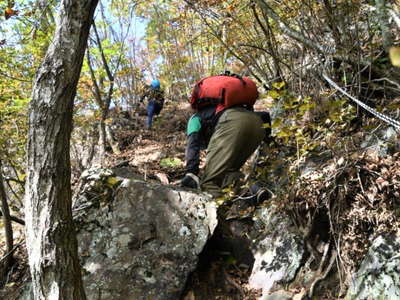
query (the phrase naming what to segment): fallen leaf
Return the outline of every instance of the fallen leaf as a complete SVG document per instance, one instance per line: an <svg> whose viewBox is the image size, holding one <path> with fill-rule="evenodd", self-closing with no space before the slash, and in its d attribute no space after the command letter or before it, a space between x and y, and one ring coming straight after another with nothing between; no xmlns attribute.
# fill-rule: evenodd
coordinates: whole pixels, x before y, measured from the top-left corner
<svg viewBox="0 0 400 300"><path fill-rule="evenodd" d="M107 180L107 184L112 187L121 182L121 180L115 177L108 177Z"/></svg>
<svg viewBox="0 0 400 300"><path fill-rule="evenodd" d="M381 189L386 186L389 186L390 184L389 182L381 177L380 177L378 178L377 178L375 182L376 182L379 188Z"/></svg>
<svg viewBox="0 0 400 300"><path fill-rule="evenodd" d="M340 166L344 163L344 158L342 157L337 161L337 165Z"/></svg>
<svg viewBox="0 0 400 300"><path fill-rule="evenodd" d="M4 12L5 18L6 20L13 16L18 15L18 11L13 9L9 7L7 7Z"/></svg>
<svg viewBox="0 0 400 300"><path fill-rule="evenodd" d="M12 282L5 285L7 286L5 287L10 288L12 287L17 283L13 282Z"/></svg>
<svg viewBox="0 0 400 300"><path fill-rule="evenodd" d="M159 179L161 183L165 184L169 184L169 180L166 174L164 173L157 173L155 176Z"/></svg>

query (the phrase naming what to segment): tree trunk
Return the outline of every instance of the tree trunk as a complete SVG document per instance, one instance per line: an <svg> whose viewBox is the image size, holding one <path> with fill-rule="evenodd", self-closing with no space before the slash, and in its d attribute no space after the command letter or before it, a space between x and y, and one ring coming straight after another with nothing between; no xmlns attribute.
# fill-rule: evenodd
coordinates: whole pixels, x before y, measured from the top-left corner
<svg viewBox="0 0 400 300"><path fill-rule="evenodd" d="M121 153L118 142L115 140L111 129L110 126L109 127L106 123L105 127L107 140L111 147L114 154L119 154Z"/></svg>
<svg viewBox="0 0 400 300"><path fill-rule="evenodd" d="M86 299L81 277L81 272L78 258L76 234L72 219L71 202L71 174L69 149L72 126L72 113L76 87L79 77L90 27L98 0L63 0L59 9L59 16L53 40L48 49L44 60L37 73L33 90L29 118L28 155L28 172L26 185L25 206L27 245L35 300L53 299L74 300Z"/></svg>
<svg viewBox="0 0 400 300"><path fill-rule="evenodd" d="M98 130L99 130L99 138L98 142L99 150L99 162L102 167L104 166L105 155L106 151L106 136L105 121L102 119L100 119Z"/></svg>
<svg viewBox="0 0 400 300"><path fill-rule="evenodd" d="M390 29L389 19L389 15L387 9L387 1L383 0L377 0L375 5L376 7L380 22L379 23L381 30L382 34L383 44L385 51L388 51L388 48L392 45L393 39Z"/></svg>
<svg viewBox="0 0 400 300"><path fill-rule="evenodd" d="M5 192L4 182L2 174L2 164L0 159L0 192L1 206L1 210L3 217L5 233L6 245L6 249L5 258L0 268L0 280L3 285L5 283L3 279L5 278L8 271L13 261L12 248L13 250L13 232L11 222L11 218L8 204L7 199L6 190Z"/></svg>

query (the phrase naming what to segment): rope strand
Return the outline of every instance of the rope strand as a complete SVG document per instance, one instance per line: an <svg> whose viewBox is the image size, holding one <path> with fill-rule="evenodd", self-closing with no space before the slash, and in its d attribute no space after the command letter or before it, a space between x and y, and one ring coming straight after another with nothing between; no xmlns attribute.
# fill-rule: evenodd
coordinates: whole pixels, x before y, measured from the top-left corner
<svg viewBox="0 0 400 300"><path fill-rule="evenodd" d="M356 103L363 108L381 120L392 126L398 131L400 131L400 122L394 119L379 112L362 102L351 95L344 90L340 87L331 79L325 74L322 74L323 78L333 87L340 92L345 95Z"/></svg>

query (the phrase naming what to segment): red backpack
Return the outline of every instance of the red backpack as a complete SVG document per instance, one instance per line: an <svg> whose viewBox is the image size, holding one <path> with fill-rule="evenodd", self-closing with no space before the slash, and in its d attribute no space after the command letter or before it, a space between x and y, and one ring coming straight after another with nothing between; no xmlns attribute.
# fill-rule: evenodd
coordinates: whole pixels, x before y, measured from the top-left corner
<svg viewBox="0 0 400 300"><path fill-rule="evenodd" d="M256 85L252 80L247 77L242 77L235 74L225 73L225 74L207 77L196 83L190 101L192 108L197 110L210 105L217 105L216 114L226 108L238 105L246 105L252 107L258 97L258 93Z"/></svg>

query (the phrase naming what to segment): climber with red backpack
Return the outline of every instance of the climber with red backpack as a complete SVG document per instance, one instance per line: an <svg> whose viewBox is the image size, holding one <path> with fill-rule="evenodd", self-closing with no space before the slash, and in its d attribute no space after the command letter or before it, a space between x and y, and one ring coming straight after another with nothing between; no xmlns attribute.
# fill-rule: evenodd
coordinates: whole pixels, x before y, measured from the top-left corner
<svg viewBox="0 0 400 300"><path fill-rule="evenodd" d="M201 188L216 197L221 196L224 188L233 185L244 176L239 170L270 132L270 128L265 129L264 123L270 123L270 118L268 112L253 112L253 106L258 96L256 84L249 78L226 72L220 75L207 77L196 83L190 100L191 106L196 112L189 120L187 127L186 168L186 174L180 182L182 186L193 188ZM201 182L199 178L200 150L207 148L206 160L204 171ZM254 193L257 197L261 196L258 188Z"/></svg>

